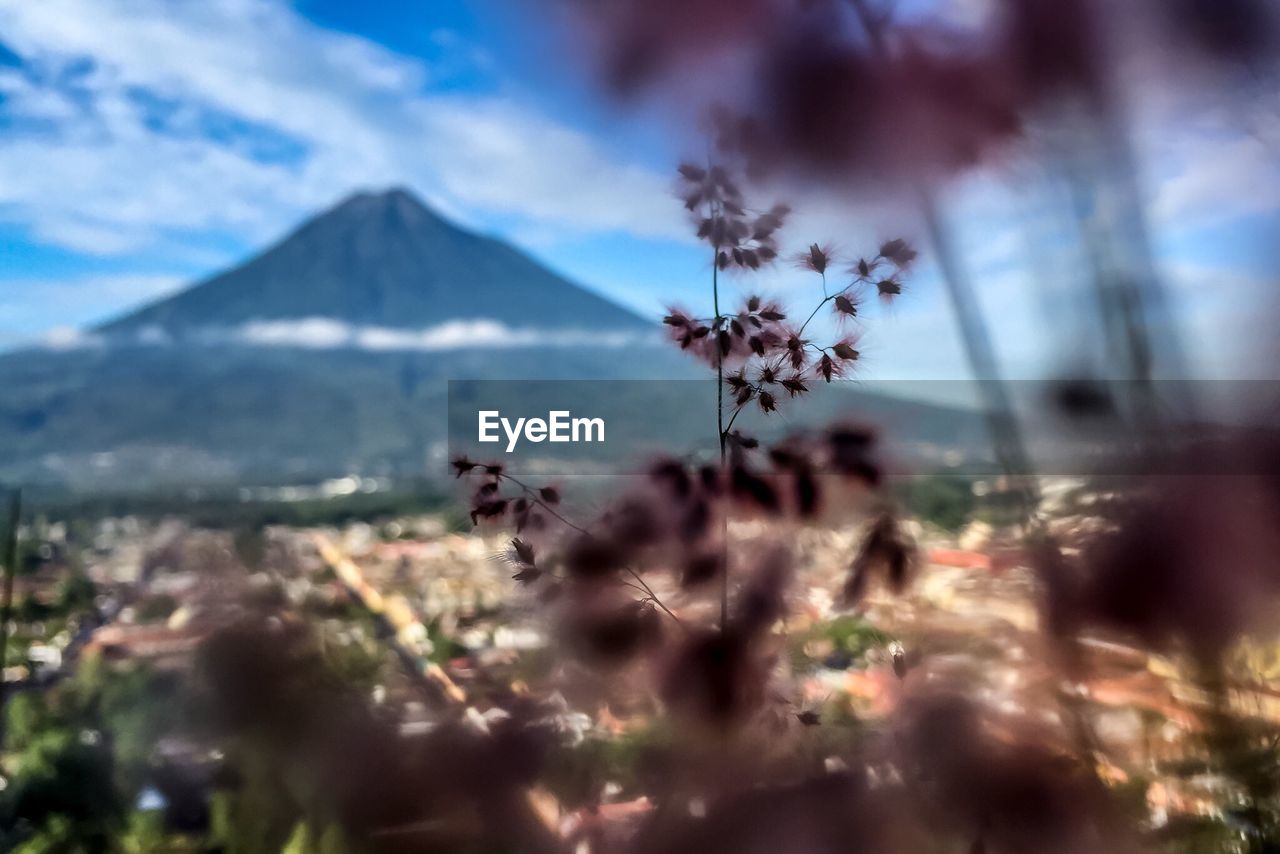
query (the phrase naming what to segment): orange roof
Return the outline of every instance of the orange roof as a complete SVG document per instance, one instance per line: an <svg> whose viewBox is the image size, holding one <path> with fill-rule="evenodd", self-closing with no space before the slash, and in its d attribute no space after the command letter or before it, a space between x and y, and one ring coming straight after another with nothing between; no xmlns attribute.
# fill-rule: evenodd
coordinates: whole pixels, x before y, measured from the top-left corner
<svg viewBox="0 0 1280 854"><path fill-rule="evenodd" d="M982 553L955 549L933 549L928 552L927 559L930 564L967 569L991 569L993 564L990 556Z"/></svg>

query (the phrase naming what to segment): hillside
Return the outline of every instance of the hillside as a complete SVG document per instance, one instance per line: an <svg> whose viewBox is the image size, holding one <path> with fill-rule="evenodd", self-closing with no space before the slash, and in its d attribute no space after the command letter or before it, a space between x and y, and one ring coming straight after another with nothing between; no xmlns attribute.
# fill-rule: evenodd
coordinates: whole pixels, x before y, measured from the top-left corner
<svg viewBox="0 0 1280 854"><path fill-rule="evenodd" d="M319 215L247 262L91 331L82 347L59 351L37 347L0 356L0 479L107 490L162 485L312 481L337 475L444 476L449 380L551 380L708 379L706 368L662 341L656 325L555 274L509 245L453 225L402 190L356 195ZM687 384L645 384L620 393L613 383L598 383L596 403L643 439L661 436L672 448L706 438L705 398ZM909 441L967 443L974 419L869 393L812 402L808 414L824 419L873 413ZM279 335L279 330L316 328L351 332L321 341ZM510 394L511 405L544 403L522 386ZM271 338L246 334L265 324L275 330ZM472 334L481 325L492 333L484 340Z"/></svg>

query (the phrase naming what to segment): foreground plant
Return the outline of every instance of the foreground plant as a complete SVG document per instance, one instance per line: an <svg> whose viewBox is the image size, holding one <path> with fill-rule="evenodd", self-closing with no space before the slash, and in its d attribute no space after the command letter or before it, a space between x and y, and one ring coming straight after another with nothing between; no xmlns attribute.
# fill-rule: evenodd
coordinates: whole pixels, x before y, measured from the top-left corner
<svg viewBox="0 0 1280 854"><path fill-rule="evenodd" d="M546 606L567 645L591 663L617 667L647 659L654 692L687 721L725 731L798 703L770 688L775 676L771 649L776 625L790 612L794 557L787 543L795 527L836 518L869 518L867 540L851 558L844 603L853 605L877 577L900 590L907 581L914 550L883 491L873 431L847 424L790 437L767 448L737 427L739 416L750 407L773 414L820 385L851 374L861 356L857 345L866 297L898 298L915 253L904 240L890 240L865 257L839 259L831 248L815 243L792 258L817 278L821 294L796 324L781 303L750 294L730 311L722 307L721 274L753 275L779 261L778 235L791 211L783 204L754 209L728 166L684 164L679 169L679 194L693 217L696 234L711 249L711 315L671 308L664 321L675 344L713 367L717 378L715 410L719 460L696 463L672 456L652 461L645 477L594 519L568 519L553 488L533 486L511 475L500 465L454 460L454 471L473 480L472 519L512 524L517 533L508 554L517 581L533 590ZM769 533L741 548L731 539L731 520L767 519ZM839 331L832 341L819 332L815 320L827 310Z"/></svg>

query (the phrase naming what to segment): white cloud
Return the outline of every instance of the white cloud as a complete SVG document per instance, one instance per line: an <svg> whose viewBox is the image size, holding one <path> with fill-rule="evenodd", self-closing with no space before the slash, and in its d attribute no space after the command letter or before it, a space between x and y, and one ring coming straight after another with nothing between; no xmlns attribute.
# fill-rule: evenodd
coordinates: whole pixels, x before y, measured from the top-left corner
<svg viewBox="0 0 1280 854"><path fill-rule="evenodd" d="M226 332L207 332L206 337L220 341L224 339L260 346L287 346L314 349L327 349L350 346L352 339L351 327L340 321L317 317L291 321L259 321L246 324L239 329Z"/></svg>
<svg viewBox="0 0 1280 854"><path fill-rule="evenodd" d="M218 230L254 243L266 239L303 215L358 187L408 183L431 200L474 217L499 214L575 232L620 231L659 237L682 236L683 226L664 175L617 162L588 137L501 96L446 96L429 91L431 68L364 40L313 26L280 0L239 0L178 4L156 0L0 0L0 33L26 63L26 73L3 72L4 110L20 131L0 140L0 204L44 240L94 254L135 250L189 233ZM254 146L270 135L295 144L296 156L273 159L256 156ZM215 135L199 132L200 114L237 121L234 132ZM165 120L158 123L141 94L168 104Z"/></svg>
<svg viewBox="0 0 1280 854"><path fill-rule="evenodd" d="M1241 217L1272 212L1280 205L1280 170L1276 153L1259 140L1251 137L1201 140L1182 153L1180 167L1169 179L1160 183L1150 204L1156 222L1174 229L1183 229L1207 226Z"/></svg>
<svg viewBox="0 0 1280 854"><path fill-rule="evenodd" d="M49 350L58 351L64 351L100 347L104 343L100 337L82 331L73 327L56 327L47 332L40 340L39 346Z"/></svg>
<svg viewBox="0 0 1280 854"><path fill-rule="evenodd" d="M177 338L157 326L145 327L128 337L108 336L86 332L71 326L59 326L49 330L35 342L35 346L57 351L114 346L237 346L318 350L349 349L373 352L432 352L540 347L548 348L591 347L610 349L651 345L668 346L658 334L623 330L564 328L513 328L493 319L454 320L433 326L412 329L354 325L322 316L285 320L257 320L233 327L209 327L190 331Z"/></svg>
<svg viewBox="0 0 1280 854"><path fill-rule="evenodd" d="M293 320L252 321L234 328L209 328L196 331L189 336L189 342L208 345L238 345L311 349L353 349L371 351L446 351L466 349L497 349L531 347L577 347L586 346L616 348L659 341L657 336L632 331L534 328L511 328L498 321L484 318L451 321L434 326L412 329L353 325L326 317L310 317ZM143 330L134 343L157 345L174 343L169 337L156 335L154 330Z"/></svg>
<svg viewBox="0 0 1280 854"><path fill-rule="evenodd" d="M1187 69L1182 53L1138 50L1128 53L1120 68L1122 115L1132 136L1140 183L1148 190L1148 210L1152 223L1168 235L1181 235L1260 214L1275 212L1280 206L1280 161L1274 129L1274 78L1266 74L1242 74L1227 67Z"/></svg>

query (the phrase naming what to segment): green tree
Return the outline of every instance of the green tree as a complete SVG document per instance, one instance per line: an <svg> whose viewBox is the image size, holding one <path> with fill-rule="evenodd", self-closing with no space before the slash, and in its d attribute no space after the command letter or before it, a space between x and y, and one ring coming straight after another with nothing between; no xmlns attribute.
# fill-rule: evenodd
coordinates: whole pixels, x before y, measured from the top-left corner
<svg viewBox="0 0 1280 854"><path fill-rule="evenodd" d="M18 770L0 799L0 824L7 828L28 829L25 838L9 840L35 846L32 850L97 852L109 850L109 842L119 832L125 812L125 804L113 781L113 765L111 753L98 734L88 730L76 732L65 729L53 729L36 735L18 757Z"/></svg>

